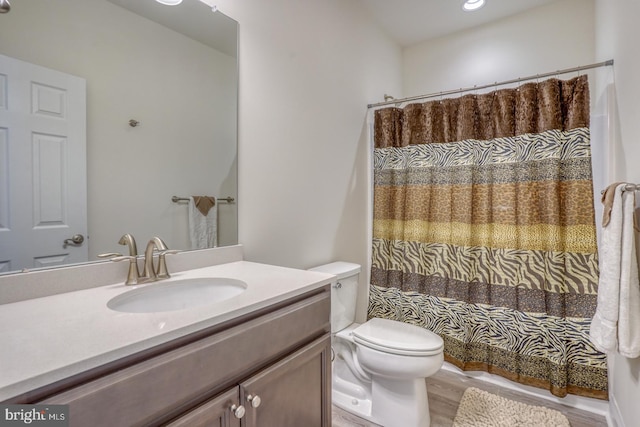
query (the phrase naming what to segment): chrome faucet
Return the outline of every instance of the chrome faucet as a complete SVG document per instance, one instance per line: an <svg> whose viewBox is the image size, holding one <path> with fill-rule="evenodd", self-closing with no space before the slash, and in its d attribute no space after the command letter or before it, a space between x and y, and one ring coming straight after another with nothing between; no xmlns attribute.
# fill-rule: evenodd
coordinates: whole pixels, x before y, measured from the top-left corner
<svg viewBox="0 0 640 427"><path fill-rule="evenodd" d="M153 237L148 243L145 250L144 267L141 279L148 281L155 281L161 279L169 278L170 276L167 269L165 256L168 254L174 254L179 252L176 250L169 250L163 240L158 237ZM153 256L156 249L159 253L158 262L158 266L154 268Z"/></svg>

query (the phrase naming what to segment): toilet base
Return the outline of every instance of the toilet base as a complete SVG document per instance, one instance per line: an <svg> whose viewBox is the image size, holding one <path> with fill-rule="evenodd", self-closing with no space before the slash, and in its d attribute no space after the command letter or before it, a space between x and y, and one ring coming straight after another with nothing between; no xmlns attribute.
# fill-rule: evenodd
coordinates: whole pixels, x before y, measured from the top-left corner
<svg viewBox="0 0 640 427"><path fill-rule="evenodd" d="M373 422L371 415L372 402L371 397L371 384L359 382L351 372L345 362L338 356L332 365L332 400L333 404L342 409L359 417Z"/></svg>
<svg viewBox="0 0 640 427"><path fill-rule="evenodd" d="M421 378L411 381L397 381L390 379L378 377L369 383L361 383L349 372L343 361L337 360L333 362L332 403L338 407L356 416L385 427L429 427L430 419L426 383L425 379Z"/></svg>
<svg viewBox="0 0 640 427"><path fill-rule="evenodd" d="M336 406L356 416L364 419L368 421L376 423L376 422L371 415L371 400L365 399L358 399L343 392L337 391L334 389L332 392L332 403Z"/></svg>
<svg viewBox="0 0 640 427"><path fill-rule="evenodd" d="M430 420L426 381L423 377L410 381L398 381L382 377L377 377L372 383L372 400L376 403L373 405L372 418L376 422L386 427L404 427L408 426L417 427L430 427Z"/></svg>

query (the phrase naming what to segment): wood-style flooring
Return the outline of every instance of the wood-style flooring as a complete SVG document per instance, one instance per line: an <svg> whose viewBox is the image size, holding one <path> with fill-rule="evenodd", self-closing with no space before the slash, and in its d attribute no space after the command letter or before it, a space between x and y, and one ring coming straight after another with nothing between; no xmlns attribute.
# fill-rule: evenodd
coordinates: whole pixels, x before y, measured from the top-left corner
<svg viewBox="0 0 640 427"><path fill-rule="evenodd" d="M572 427L608 427L605 417L586 411L580 410L544 399L496 385L479 379L473 378L450 371L441 369L438 373L427 379L427 385L431 419L431 427L451 427L460 401L466 388L475 387L510 399L537 406L543 406L560 411L567 417ZM378 427L378 425L368 422L334 406L332 419L333 427Z"/></svg>

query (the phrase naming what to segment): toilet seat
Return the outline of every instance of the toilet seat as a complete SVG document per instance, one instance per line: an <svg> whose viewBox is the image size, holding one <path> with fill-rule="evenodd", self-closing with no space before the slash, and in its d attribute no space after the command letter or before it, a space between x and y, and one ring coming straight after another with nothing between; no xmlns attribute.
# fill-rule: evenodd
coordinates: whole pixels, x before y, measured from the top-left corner
<svg viewBox="0 0 640 427"><path fill-rule="evenodd" d="M401 322L385 319L377 318L373 318L353 330L353 338L356 343L378 351L400 355L417 356L428 356L438 354L443 351L444 342L440 336L426 329L413 325Z"/></svg>

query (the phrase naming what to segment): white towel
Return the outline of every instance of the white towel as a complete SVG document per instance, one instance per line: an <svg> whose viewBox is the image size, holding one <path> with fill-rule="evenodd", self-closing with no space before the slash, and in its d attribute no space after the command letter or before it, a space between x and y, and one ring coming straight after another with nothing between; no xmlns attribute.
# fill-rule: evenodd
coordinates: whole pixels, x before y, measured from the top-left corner
<svg viewBox="0 0 640 427"><path fill-rule="evenodd" d="M200 249L216 247L217 245L217 202L209 210L206 216L197 208L194 197L191 197L189 201L189 229L191 245L192 249Z"/></svg>
<svg viewBox="0 0 640 427"><path fill-rule="evenodd" d="M632 358L640 356L640 284L638 276L638 265L636 257L634 222L635 200L635 191L623 191L624 183L616 187L609 225L603 228L602 243L600 250L601 263L596 312L591 323L590 338L596 348L604 352L618 352L625 357Z"/></svg>

